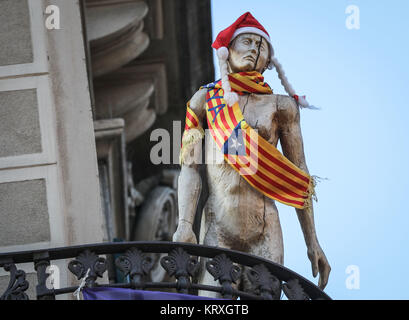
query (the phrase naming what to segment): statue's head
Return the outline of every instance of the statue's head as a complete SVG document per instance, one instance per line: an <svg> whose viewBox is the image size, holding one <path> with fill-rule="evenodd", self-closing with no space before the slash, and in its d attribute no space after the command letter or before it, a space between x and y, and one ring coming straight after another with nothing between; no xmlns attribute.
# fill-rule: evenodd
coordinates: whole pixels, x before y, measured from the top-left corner
<svg viewBox="0 0 409 320"><path fill-rule="evenodd" d="M264 37L253 33L243 33L234 38L229 47L229 56L228 61L231 72L235 73L240 72L258 71L258 72L262 73L266 70L270 63L271 52L270 45Z"/></svg>
<svg viewBox="0 0 409 320"><path fill-rule="evenodd" d="M224 98L228 105L231 106L238 101L238 95L232 91L229 81L229 73L256 71L263 73L267 68L271 69L275 68L286 92L297 101L298 104L303 107L311 107L305 99L305 97L297 95L288 80L281 65L274 55L274 51L270 37L265 28L252 16L249 11L242 15L230 26L219 33L211 46L216 50L219 62L222 86L224 93Z"/></svg>

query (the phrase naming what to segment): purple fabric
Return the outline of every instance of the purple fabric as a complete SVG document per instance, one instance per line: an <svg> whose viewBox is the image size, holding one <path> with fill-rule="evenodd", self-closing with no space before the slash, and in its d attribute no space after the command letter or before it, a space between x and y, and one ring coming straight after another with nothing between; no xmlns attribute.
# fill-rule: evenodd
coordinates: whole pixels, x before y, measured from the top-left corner
<svg viewBox="0 0 409 320"><path fill-rule="evenodd" d="M83 294L84 300L215 300L215 299L204 297L185 294L170 293L166 292L152 291L135 290L131 289L116 288L102 287L98 287L96 288L83 288Z"/></svg>

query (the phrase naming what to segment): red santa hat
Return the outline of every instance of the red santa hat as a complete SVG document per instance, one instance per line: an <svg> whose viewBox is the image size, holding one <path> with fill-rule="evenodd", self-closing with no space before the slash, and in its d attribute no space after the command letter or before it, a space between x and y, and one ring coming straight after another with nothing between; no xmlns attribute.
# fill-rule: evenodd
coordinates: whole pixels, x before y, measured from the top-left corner
<svg viewBox="0 0 409 320"><path fill-rule="evenodd" d="M282 66L274 56L274 51L269 34L265 29L253 16L250 12L247 12L242 15L230 26L219 33L212 45L213 48L216 49L221 73L222 87L224 91L224 98L228 105L232 105L238 101L238 95L230 90L231 89L228 77L228 67L227 62L229 54L228 48L231 42L240 34L249 33L260 35L266 40L270 48L270 61L268 66L268 69L276 68L279 78L287 93L295 99L300 106L312 108L305 99L305 96L298 96L289 83L286 77Z"/></svg>
<svg viewBox="0 0 409 320"><path fill-rule="evenodd" d="M242 15L230 26L224 30L219 33L216 39L212 45L213 48L217 50L218 57L223 60L227 60L228 56L228 48L230 44L238 35L246 33L251 33L259 35L263 37L268 43L270 47L271 54L273 57L273 49L271 43L270 37L268 33L262 25L254 18L250 12L247 12Z"/></svg>

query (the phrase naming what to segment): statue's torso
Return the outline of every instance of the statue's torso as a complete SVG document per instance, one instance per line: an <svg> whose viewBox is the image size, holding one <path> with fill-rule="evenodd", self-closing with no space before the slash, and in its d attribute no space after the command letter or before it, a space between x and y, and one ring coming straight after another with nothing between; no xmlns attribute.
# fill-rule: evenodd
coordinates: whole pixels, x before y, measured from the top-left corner
<svg viewBox="0 0 409 320"><path fill-rule="evenodd" d="M207 164L207 177L209 188L209 197L204 212L206 217L207 239L208 244L222 246L244 251L260 250L253 253L281 262L282 258L282 236L277 209L273 200L266 197L247 183L230 165L224 162L217 164ZM252 128L257 129L259 134L271 144L277 146L279 138L279 121L286 120L286 113L294 111L287 107L289 96L252 94L239 97L239 105L246 121ZM206 139L206 150L218 150L213 139ZM266 248L266 239L268 243ZM264 253L264 250L270 251Z"/></svg>

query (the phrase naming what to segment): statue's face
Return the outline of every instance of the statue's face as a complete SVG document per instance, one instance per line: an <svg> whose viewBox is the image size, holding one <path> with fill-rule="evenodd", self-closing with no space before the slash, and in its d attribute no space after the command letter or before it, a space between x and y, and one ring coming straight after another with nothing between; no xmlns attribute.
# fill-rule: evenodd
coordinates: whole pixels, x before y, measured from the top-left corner
<svg viewBox="0 0 409 320"><path fill-rule="evenodd" d="M258 35L250 33L246 33L238 36L234 39L230 45L229 50L229 64L232 72L236 73L239 72L246 72L255 70L259 72L263 72L269 61L270 53L270 49L268 43L265 39ZM260 54L257 63L257 67L255 64L257 59L258 51L260 45ZM262 40L261 45L260 44L260 39Z"/></svg>

